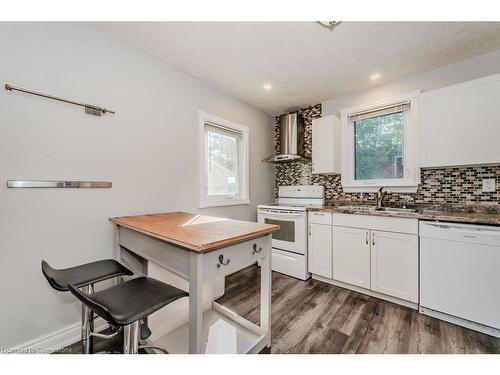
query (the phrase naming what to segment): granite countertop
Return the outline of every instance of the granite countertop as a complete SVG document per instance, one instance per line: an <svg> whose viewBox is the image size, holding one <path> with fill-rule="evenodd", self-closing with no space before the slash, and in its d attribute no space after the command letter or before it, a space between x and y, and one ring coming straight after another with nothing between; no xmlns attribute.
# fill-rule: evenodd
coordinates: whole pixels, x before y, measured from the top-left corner
<svg viewBox="0 0 500 375"><path fill-rule="evenodd" d="M350 214L392 217L406 218L410 218L422 220L465 223L493 225L500 225L500 205L417 205L407 206L416 210L414 211L380 211L374 210L374 204L346 202L334 202L326 206L315 208L310 208L311 211L319 211Z"/></svg>

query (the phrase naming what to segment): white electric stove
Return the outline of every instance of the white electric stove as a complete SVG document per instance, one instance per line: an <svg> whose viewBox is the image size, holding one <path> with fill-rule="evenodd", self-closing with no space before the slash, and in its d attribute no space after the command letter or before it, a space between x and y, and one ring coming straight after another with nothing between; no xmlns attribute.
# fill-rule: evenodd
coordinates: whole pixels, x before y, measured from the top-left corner
<svg viewBox="0 0 500 375"><path fill-rule="evenodd" d="M322 207L324 204L324 187L315 185L296 185L294 186L279 186L277 203L263 204L258 206L258 221L262 223L267 223L280 225L280 229L272 234L272 267L275 271L305 280L311 276L307 269L308 252L307 249L307 209L313 207Z"/></svg>

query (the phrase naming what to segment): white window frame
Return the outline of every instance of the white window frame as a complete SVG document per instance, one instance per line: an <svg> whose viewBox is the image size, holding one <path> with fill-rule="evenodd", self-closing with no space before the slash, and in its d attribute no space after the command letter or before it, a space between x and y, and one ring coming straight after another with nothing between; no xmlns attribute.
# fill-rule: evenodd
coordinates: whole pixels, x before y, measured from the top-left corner
<svg viewBox="0 0 500 375"><path fill-rule="evenodd" d="M199 208L223 206L240 205L249 204L249 127L229 121L202 111L198 111L199 125L199 163L200 169L199 182ZM206 177L206 162L205 125L208 122L219 125L225 128L241 132L242 136L242 141L240 142L239 159L239 169L241 177L241 192L238 198L233 197L215 198L211 198L206 195L207 189L205 175Z"/></svg>
<svg viewBox="0 0 500 375"><path fill-rule="evenodd" d="M417 165L418 120L418 104L421 91L417 90L406 94L372 103L352 107L341 110L341 138L342 142L341 175L341 181L344 192L372 192L377 191L380 187L384 187L393 192L416 192L420 179L420 170ZM385 179L355 180L355 168L354 129L353 122L349 119L349 115L359 112L368 111L403 102L410 101L410 109L405 113L404 134L404 151L405 169L403 178Z"/></svg>

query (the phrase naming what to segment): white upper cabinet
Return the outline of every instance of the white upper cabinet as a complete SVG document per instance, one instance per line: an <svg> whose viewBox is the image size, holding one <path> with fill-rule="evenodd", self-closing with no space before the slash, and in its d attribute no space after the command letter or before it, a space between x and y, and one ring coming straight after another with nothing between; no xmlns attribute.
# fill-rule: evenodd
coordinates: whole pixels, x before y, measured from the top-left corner
<svg viewBox="0 0 500 375"><path fill-rule="evenodd" d="M312 174L331 174L340 173L340 161L340 119L333 115L331 115L312 120Z"/></svg>
<svg viewBox="0 0 500 375"><path fill-rule="evenodd" d="M422 95L421 105L420 162L420 167L432 167L491 163L500 163L500 74L428 92Z"/></svg>

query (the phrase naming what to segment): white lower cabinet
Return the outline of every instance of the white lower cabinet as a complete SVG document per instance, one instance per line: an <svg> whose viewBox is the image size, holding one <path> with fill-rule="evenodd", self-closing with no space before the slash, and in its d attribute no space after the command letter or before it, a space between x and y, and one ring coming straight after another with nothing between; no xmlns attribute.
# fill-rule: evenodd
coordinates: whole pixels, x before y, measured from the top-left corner
<svg viewBox="0 0 500 375"><path fill-rule="evenodd" d="M418 223L416 219L376 217L334 213L332 217L332 225L318 224L314 217L310 217L309 234L309 271L314 275L340 282L342 286L351 285L366 290L370 294L393 301L412 306L418 303Z"/></svg>
<svg viewBox="0 0 500 375"><path fill-rule="evenodd" d="M364 229L341 227L333 226L333 251L332 278L336 280L369 289L370 287L370 256L369 231Z"/></svg>
<svg viewBox="0 0 500 375"><path fill-rule="evenodd" d="M332 225L316 224L309 224L308 253L309 256L308 261L308 268L311 273L328 278L332 277Z"/></svg>
<svg viewBox="0 0 500 375"><path fill-rule="evenodd" d="M371 231L371 290L413 302L418 302L418 235L396 233L377 231Z"/></svg>

